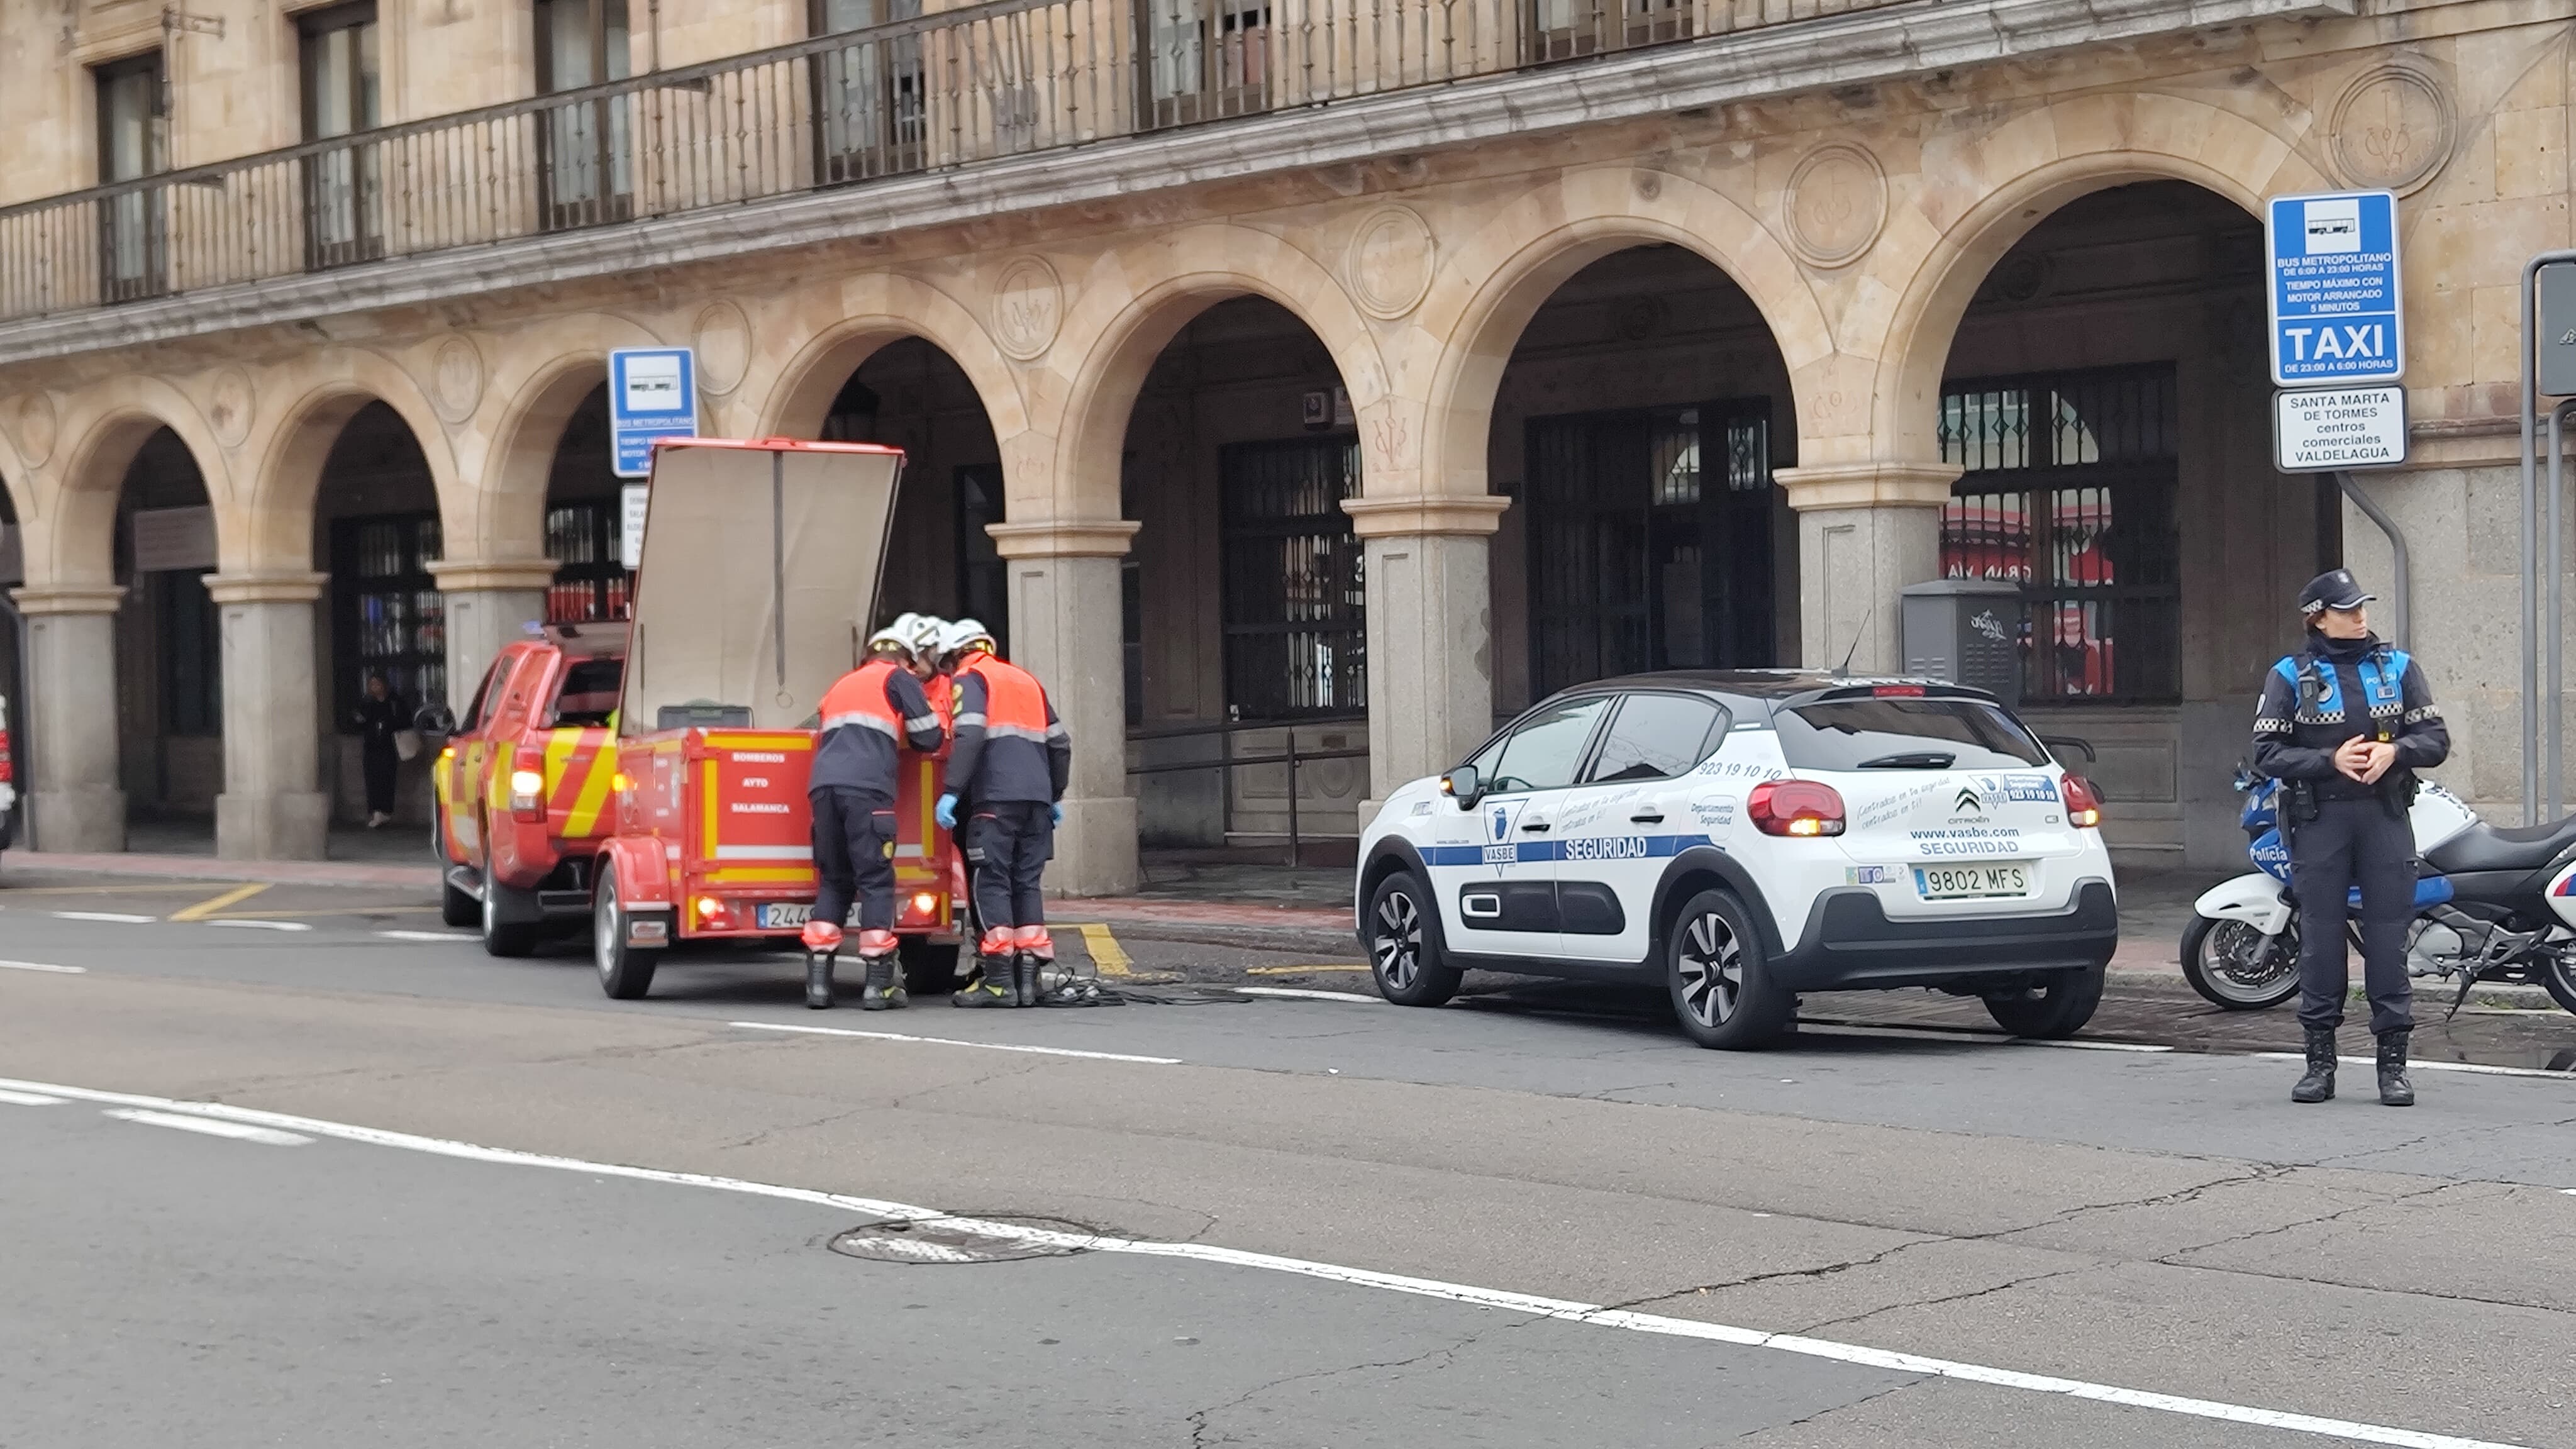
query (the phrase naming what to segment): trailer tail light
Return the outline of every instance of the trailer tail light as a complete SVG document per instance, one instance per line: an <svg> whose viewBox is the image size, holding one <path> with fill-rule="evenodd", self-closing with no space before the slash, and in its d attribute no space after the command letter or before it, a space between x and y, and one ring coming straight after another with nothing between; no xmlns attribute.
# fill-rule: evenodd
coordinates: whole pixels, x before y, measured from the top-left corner
<svg viewBox="0 0 2576 1449"><path fill-rule="evenodd" d="M701 896L694 901L694 909L699 929L727 929L730 925L728 903L718 898Z"/></svg>
<svg viewBox="0 0 2576 1449"><path fill-rule="evenodd" d="M902 916L906 924L935 924L938 920L940 898L934 893L926 891L912 893L905 899Z"/></svg>
<svg viewBox="0 0 2576 1449"><path fill-rule="evenodd" d="M2096 789L2080 776L2070 773L2064 776L2062 788L2068 823L2076 828L2097 828L2103 818L2102 801Z"/></svg>
<svg viewBox="0 0 2576 1449"><path fill-rule="evenodd" d="M530 823L542 823L545 818L544 756L541 750L523 746L516 752L509 780L509 806L515 820Z"/></svg>
<svg viewBox="0 0 2576 1449"><path fill-rule="evenodd" d="M1747 801L1747 814L1762 833L1778 836L1813 837L1841 835L1845 829L1845 806L1838 792L1828 785L1811 781L1783 780L1757 784Z"/></svg>

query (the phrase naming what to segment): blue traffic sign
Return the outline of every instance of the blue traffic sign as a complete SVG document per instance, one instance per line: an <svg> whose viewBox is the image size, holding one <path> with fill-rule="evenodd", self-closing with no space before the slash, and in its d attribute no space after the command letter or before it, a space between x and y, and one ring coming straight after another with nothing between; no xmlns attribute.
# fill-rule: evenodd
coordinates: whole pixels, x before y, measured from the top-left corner
<svg viewBox="0 0 2576 1449"><path fill-rule="evenodd" d="M2396 198L2388 191L2272 197L2265 208L2273 378L2283 388L2398 380L2404 371L2404 343Z"/></svg>
<svg viewBox="0 0 2576 1449"><path fill-rule="evenodd" d="M609 355L609 404L614 473L621 478L648 477L652 442L659 438L696 435L698 414L692 350L687 347L618 349Z"/></svg>

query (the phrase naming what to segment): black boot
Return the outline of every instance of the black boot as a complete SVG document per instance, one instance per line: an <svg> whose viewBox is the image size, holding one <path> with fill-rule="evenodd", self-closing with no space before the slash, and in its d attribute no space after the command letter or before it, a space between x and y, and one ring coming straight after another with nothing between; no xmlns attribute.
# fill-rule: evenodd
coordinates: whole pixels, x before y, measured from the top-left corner
<svg viewBox="0 0 2576 1449"><path fill-rule="evenodd" d="M2413 1106L2416 1101L2416 1094L2407 1071L2410 1034L2409 1030L2397 1030L2378 1036L2377 1075L2380 1103L2387 1106Z"/></svg>
<svg viewBox="0 0 2576 1449"><path fill-rule="evenodd" d="M806 959L806 1005L812 1009L829 1009L833 1004L834 986L833 982L834 954L827 951L808 951Z"/></svg>
<svg viewBox="0 0 2576 1449"><path fill-rule="evenodd" d="M2318 1103L2334 1097L2334 1082L2337 1063L2336 1034L2332 1028L2311 1028L2305 1031L2306 1073L2293 1088L2291 1099L2297 1103Z"/></svg>
<svg viewBox="0 0 2576 1449"><path fill-rule="evenodd" d="M1016 1006L1033 1007L1039 1003L1042 986L1042 971L1047 962L1033 952L1021 951L1014 954L1013 967Z"/></svg>
<svg viewBox="0 0 2576 1449"><path fill-rule="evenodd" d="M962 988L952 997L952 1005L961 1008L1002 1008L1016 1005L1016 993L1013 975L1012 953L984 955L980 958L981 976L973 984Z"/></svg>
<svg viewBox="0 0 2576 1449"><path fill-rule="evenodd" d="M866 970L866 977L861 1000L861 1010L866 1011L897 1009L908 1006L908 996L891 954L862 957Z"/></svg>

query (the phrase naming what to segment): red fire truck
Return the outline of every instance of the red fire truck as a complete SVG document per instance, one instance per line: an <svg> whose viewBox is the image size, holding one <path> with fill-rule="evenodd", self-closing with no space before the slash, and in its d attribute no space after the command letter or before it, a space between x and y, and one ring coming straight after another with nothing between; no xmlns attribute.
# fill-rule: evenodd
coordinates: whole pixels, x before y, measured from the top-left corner
<svg viewBox="0 0 2576 1449"><path fill-rule="evenodd" d="M644 996L669 953L696 943L793 947L816 894L807 788L823 693L865 657L903 455L890 447L783 440L670 439L656 444L616 735L611 832L599 850L592 901L593 949L603 991L621 1000ZM908 754L898 802L898 932L914 990L945 989L967 914L962 861L932 818L940 761Z"/></svg>

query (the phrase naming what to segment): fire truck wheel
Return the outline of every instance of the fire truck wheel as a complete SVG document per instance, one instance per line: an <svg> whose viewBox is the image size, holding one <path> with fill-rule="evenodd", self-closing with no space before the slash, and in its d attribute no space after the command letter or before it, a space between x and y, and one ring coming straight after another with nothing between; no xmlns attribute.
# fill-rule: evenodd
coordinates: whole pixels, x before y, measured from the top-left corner
<svg viewBox="0 0 2576 1449"><path fill-rule="evenodd" d="M640 999L648 993L658 963L659 951L637 949L628 944L627 934L618 904L617 883L613 870L601 874L594 902L593 940L595 960L604 994L616 1000Z"/></svg>
<svg viewBox="0 0 2576 1449"><path fill-rule="evenodd" d="M943 994L956 990L960 948L957 944L940 944L909 938L899 942L898 952L905 976L908 991L917 996Z"/></svg>
<svg viewBox="0 0 2576 1449"><path fill-rule="evenodd" d="M535 948L539 934L539 924L534 922L505 922L499 917L506 903L529 904L525 899L530 893L516 890L488 877L483 882L480 916L481 939L487 954L497 957L525 957Z"/></svg>

